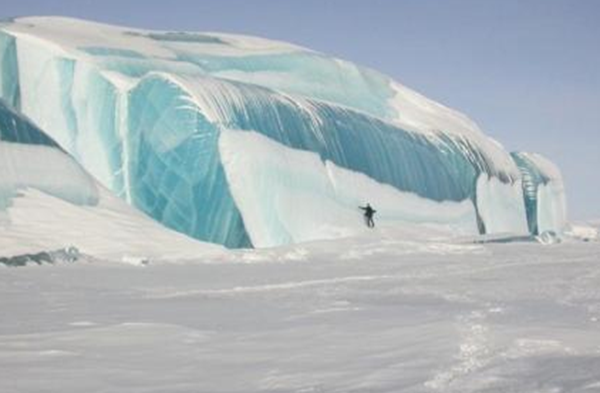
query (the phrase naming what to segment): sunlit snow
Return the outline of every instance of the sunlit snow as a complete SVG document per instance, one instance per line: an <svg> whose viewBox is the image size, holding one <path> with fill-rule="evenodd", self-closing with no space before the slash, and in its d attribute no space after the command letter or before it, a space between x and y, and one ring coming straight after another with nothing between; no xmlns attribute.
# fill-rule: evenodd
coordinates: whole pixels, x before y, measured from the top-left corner
<svg viewBox="0 0 600 393"><path fill-rule="evenodd" d="M125 264L91 258L72 263L0 269L0 391L7 393L108 391L113 392L557 392L599 392L600 379L600 243L571 240L547 246L534 242L499 244L473 244L467 239L412 239L407 233L381 228L349 239L314 243L267 250L237 251L225 256L184 261L151 259L145 264Z"/></svg>

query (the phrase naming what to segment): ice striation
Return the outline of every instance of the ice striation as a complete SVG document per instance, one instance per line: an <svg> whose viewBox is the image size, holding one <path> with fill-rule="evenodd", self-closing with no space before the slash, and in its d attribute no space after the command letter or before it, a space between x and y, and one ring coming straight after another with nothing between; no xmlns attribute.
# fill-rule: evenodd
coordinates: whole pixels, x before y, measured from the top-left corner
<svg viewBox="0 0 600 393"><path fill-rule="evenodd" d="M474 233L535 233L522 165L497 142L483 134L467 117L432 101L377 72L298 46L252 37L210 33L156 32L122 28L66 18L24 18L0 24L0 91L5 101L31 118L104 185L166 226L194 237L232 247L267 246L351 234L361 222L355 205L370 201L379 205L378 214L384 224L435 223ZM537 201L544 228L560 231L565 207L558 192L543 185Z"/></svg>
<svg viewBox="0 0 600 393"><path fill-rule="evenodd" d="M566 200L562 176L559 169L554 164L544 157L536 153L514 152L512 155L522 173L523 195L527 216L528 226L531 233L537 235L549 231L559 231L567 225L566 211Z"/></svg>
<svg viewBox="0 0 600 393"><path fill-rule="evenodd" d="M58 250L78 250L95 256L118 259L131 255L151 258L168 256L172 258L188 258L221 253L220 247L199 242L167 229L126 204L100 185L71 157L29 120L9 107L4 101L0 100L0 264L18 265L30 260L39 262L43 260L52 261Z"/></svg>

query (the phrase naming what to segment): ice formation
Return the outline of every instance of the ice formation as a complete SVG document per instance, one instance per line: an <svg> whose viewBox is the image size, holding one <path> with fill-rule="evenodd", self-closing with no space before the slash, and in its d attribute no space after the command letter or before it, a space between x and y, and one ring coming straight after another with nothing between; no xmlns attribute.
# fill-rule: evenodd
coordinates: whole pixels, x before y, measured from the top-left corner
<svg viewBox="0 0 600 393"><path fill-rule="evenodd" d="M63 18L23 18L0 24L0 91L5 101L30 117L106 187L167 226L194 237L232 247L274 245L351 233L361 220L353 205L370 201L378 204L380 219L391 223L430 222L452 226L459 230L486 233L508 232L522 234L532 230L530 200L523 196L522 171L500 144L484 135L467 117L419 95L380 73L329 56L289 44L250 37L213 33L155 32L122 28ZM538 186L537 211L542 228L560 231L565 210L558 191L548 182Z"/></svg>
<svg viewBox="0 0 600 393"><path fill-rule="evenodd" d="M100 185L72 158L53 141L26 118L15 112L0 99L0 259L23 255L46 255L49 251L71 247L99 257L120 258L131 254L152 257L187 258L219 253L221 248L193 240L160 225L129 206Z"/></svg>
<svg viewBox="0 0 600 393"><path fill-rule="evenodd" d="M365 226L357 207L368 201L378 209L377 221L379 225L399 223L434 223L452 226L466 234L477 232L475 210L471 201L454 202L450 201L437 202L378 182L361 173L342 168L330 161L322 161L318 154L310 151L288 148L258 133L227 130L220 134L220 153L232 195L246 223L246 228L253 245L260 247L355 235Z"/></svg>
<svg viewBox="0 0 600 393"><path fill-rule="evenodd" d="M567 223L566 212L566 201L563 180L559 169L554 164L544 157L538 154L521 152L514 152L512 155L523 175L523 194L527 215L528 227L532 234L541 234L547 231L559 231L565 228Z"/></svg>
<svg viewBox="0 0 600 393"><path fill-rule="evenodd" d="M94 180L74 160L64 153L56 143L49 138L26 119L14 112L0 100L0 212L6 210L11 204L14 198L20 190L29 188L38 190L78 205L95 205L98 201L98 191Z"/></svg>

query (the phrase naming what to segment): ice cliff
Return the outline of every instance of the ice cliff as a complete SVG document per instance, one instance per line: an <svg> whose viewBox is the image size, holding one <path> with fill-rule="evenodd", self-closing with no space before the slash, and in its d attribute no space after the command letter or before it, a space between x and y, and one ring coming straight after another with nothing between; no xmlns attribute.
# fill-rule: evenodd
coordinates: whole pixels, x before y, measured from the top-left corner
<svg viewBox="0 0 600 393"><path fill-rule="evenodd" d="M559 172L553 168L553 177L530 181L533 166L524 164L520 154L510 155L499 143L484 135L468 117L430 100L379 73L333 57L285 43L228 34L142 31L64 18L21 18L0 24L0 92L7 103L31 118L106 187L165 225L196 238L230 246L270 246L306 240L343 236L361 228L362 224L357 205L369 201L378 208L377 221L383 225L414 223L440 224L468 233L537 233L544 230L560 231L565 223L564 193Z"/></svg>

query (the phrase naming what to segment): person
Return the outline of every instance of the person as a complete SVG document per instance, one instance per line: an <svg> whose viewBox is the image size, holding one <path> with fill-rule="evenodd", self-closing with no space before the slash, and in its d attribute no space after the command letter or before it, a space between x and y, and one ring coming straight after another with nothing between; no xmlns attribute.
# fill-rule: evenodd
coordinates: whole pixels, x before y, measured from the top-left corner
<svg viewBox="0 0 600 393"><path fill-rule="evenodd" d="M377 211L373 209L369 203L367 203L367 205L363 207L364 206L359 206L360 209L364 211L364 215L366 224L368 227L372 228L376 225L374 224L373 215Z"/></svg>

